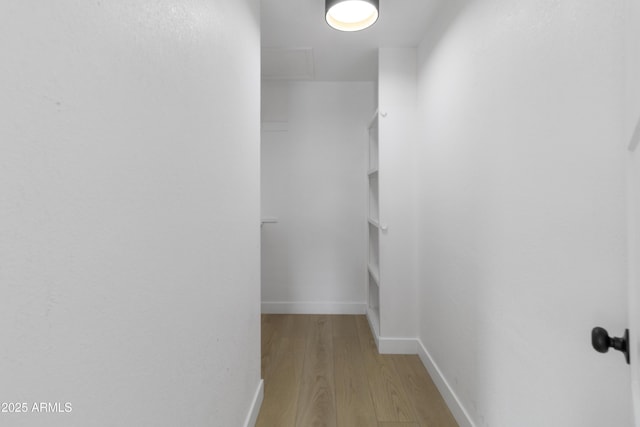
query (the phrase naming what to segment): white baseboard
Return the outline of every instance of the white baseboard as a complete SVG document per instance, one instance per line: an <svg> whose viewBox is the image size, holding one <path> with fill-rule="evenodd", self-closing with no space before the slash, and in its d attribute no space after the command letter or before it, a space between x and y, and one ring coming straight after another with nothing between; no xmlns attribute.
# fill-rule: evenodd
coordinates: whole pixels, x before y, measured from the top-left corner
<svg viewBox="0 0 640 427"><path fill-rule="evenodd" d="M363 302L278 302L262 302L262 313L267 314L332 314L357 315L366 314L367 304Z"/></svg>
<svg viewBox="0 0 640 427"><path fill-rule="evenodd" d="M255 427L256 422L260 411L264 396L264 380L261 379L259 383L247 416L243 427Z"/></svg>
<svg viewBox="0 0 640 427"><path fill-rule="evenodd" d="M460 427L476 427L468 413L447 381L427 350L420 340L416 340L417 344L418 354L423 364L429 373L431 377L450 410Z"/></svg>
<svg viewBox="0 0 640 427"><path fill-rule="evenodd" d="M377 326L374 322L373 317L368 315L367 317L380 354L417 354L443 397L447 405L460 427L476 427L468 413L447 381L420 339L416 338L395 338L379 337L376 332Z"/></svg>
<svg viewBox="0 0 640 427"><path fill-rule="evenodd" d="M374 338L377 349L380 354L410 354L414 355L417 354L417 338L395 338L381 337L379 334L379 330L378 315L369 309L366 314L372 335Z"/></svg>

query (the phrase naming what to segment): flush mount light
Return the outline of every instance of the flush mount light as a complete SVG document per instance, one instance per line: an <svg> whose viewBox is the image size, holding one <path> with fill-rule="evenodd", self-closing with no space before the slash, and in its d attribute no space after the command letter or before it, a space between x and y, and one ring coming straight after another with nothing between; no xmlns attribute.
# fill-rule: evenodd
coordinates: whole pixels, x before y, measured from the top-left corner
<svg viewBox="0 0 640 427"><path fill-rule="evenodd" d="M341 31L357 31L365 29L372 25L377 21L378 17L379 0L325 0L326 21L332 27Z"/></svg>

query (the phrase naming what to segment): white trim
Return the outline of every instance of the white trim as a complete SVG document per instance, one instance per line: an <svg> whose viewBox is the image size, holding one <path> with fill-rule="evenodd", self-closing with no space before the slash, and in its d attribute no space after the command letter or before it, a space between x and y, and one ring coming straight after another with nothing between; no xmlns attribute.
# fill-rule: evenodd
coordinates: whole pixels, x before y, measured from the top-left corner
<svg viewBox="0 0 640 427"><path fill-rule="evenodd" d="M366 302L262 302L262 313L267 314L330 314L359 315L366 314L367 306Z"/></svg>
<svg viewBox="0 0 640 427"><path fill-rule="evenodd" d="M376 314L372 312L371 307L367 311L367 319L379 353L382 354L402 354L413 355L418 354L418 340L415 338L392 338L379 336L379 320Z"/></svg>
<svg viewBox="0 0 640 427"><path fill-rule="evenodd" d="M438 367L420 339L416 338L396 338L380 337L377 335L370 315L368 313L367 318L378 348L379 354L417 354L421 360L460 427L476 427L468 413Z"/></svg>
<svg viewBox="0 0 640 427"><path fill-rule="evenodd" d="M431 356L421 341L418 338L417 342L418 346L418 354L423 364L427 370L460 427L475 427L475 426L466 410Z"/></svg>
<svg viewBox="0 0 640 427"><path fill-rule="evenodd" d="M261 379L259 383L251 405L245 421L244 423L244 427L255 427L256 422L260 411L264 396L264 380Z"/></svg>

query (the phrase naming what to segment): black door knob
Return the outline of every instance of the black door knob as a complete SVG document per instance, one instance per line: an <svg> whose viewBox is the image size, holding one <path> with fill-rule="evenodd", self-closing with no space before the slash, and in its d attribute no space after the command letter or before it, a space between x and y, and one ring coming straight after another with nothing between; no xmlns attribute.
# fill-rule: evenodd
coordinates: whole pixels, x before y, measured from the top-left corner
<svg viewBox="0 0 640 427"><path fill-rule="evenodd" d="M611 348L623 352L628 365L630 363L629 344L629 330L626 329L623 337L615 337L611 338L606 330L601 327L595 327L592 331L592 345L595 350L601 353L606 353Z"/></svg>

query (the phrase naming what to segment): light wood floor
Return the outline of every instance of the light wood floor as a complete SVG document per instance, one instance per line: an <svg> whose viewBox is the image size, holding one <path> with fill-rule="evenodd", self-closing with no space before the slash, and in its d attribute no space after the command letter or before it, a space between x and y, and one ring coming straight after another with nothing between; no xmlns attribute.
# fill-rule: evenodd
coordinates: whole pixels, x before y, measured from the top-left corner
<svg viewBox="0 0 640 427"><path fill-rule="evenodd" d="M265 393L261 411L256 426L261 427L449 427L458 426L417 355L379 355L365 316L289 315L262 315L262 374L265 381Z"/></svg>

